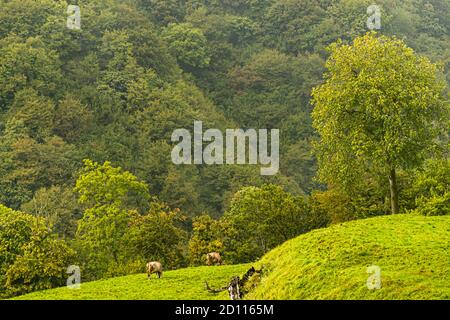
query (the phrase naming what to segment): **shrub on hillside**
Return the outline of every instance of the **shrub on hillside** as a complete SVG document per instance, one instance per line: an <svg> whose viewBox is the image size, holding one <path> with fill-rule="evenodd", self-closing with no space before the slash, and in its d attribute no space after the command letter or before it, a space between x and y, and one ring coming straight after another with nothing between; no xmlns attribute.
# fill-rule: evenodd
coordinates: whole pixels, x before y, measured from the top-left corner
<svg viewBox="0 0 450 320"><path fill-rule="evenodd" d="M233 230L227 222L222 219L216 220L206 214L204 214L193 218L193 226L192 235L189 244L189 256L191 264L196 265L204 265L206 262L206 254L212 252L218 252L223 254L225 250L225 243L233 234Z"/></svg>
<svg viewBox="0 0 450 320"><path fill-rule="evenodd" d="M260 187L247 187L242 189L235 194L232 200L230 209L225 214L223 218L229 223L232 228L236 230L235 235L229 238L226 244L227 257L234 263L253 261L259 258L265 253L276 246L298 235L324 225L324 221L317 220L313 215L308 205L302 196L295 196L284 191L282 187L271 184L267 184Z"/></svg>
<svg viewBox="0 0 450 320"><path fill-rule="evenodd" d="M22 294L36 290L46 289L63 285L67 277L66 271L74 255L74 251L69 248L63 240L59 240L52 234L50 229L47 227L43 218L35 217L28 214L13 210L0 205L0 296L5 297Z"/></svg>
<svg viewBox="0 0 450 320"><path fill-rule="evenodd" d="M416 173L412 187L410 191L415 197L415 201L416 207L414 211L420 214L433 216L438 215L446 215L450 214L450 159L435 159L433 160L429 160L425 163L424 168Z"/></svg>
<svg viewBox="0 0 450 320"><path fill-rule="evenodd" d="M187 240L187 233L181 228L181 224L185 221L186 217L182 215L178 209L172 211L164 205L153 201L150 211L146 214L142 216L136 216L131 224L126 236L129 242L134 259L138 258L145 262L152 261L160 261L163 265L165 269L186 266L185 256Z"/></svg>

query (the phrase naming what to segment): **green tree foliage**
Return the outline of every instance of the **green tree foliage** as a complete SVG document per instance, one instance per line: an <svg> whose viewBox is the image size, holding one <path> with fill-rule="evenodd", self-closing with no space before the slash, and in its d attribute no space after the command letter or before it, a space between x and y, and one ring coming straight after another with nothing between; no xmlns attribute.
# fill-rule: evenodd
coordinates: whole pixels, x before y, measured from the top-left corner
<svg viewBox="0 0 450 320"><path fill-rule="evenodd" d="M36 290L41 290L63 285L67 276L65 272L74 257L74 252L64 242L53 237L46 225L43 218L37 218L21 212L12 210L4 206L0 205L0 296L8 296L22 294Z"/></svg>
<svg viewBox="0 0 450 320"><path fill-rule="evenodd" d="M208 65L210 61L209 54L207 48L207 41L201 30L187 23L183 23L179 24L170 24L164 31L163 38L168 44L170 52L176 57L181 66L187 69L194 67L202 68Z"/></svg>
<svg viewBox="0 0 450 320"><path fill-rule="evenodd" d="M315 107L313 111L314 126L320 135L320 140L316 145L319 164L319 172L321 179L331 185L339 185L350 192L361 186L358 182L368 172L379 169L390 183L392 213L399 213L396 170L418 166L426 155L439 131L439 125L446 123L448 115L448 107L445 103L444 96L445 83L437 76L438 68L426 58L417 55L401 41L370 33L362 37L355 39L353 45L335 45L331 47L331 55L326 64L328 71L325 77L325 83L314 89L313 94Z"/></svg>
<svg viewBox="0 0 450 320"><path fill-rule="evenodd" d="M128 171L124 171L120 168L114 168L108 161L101 165L90 160L84 160L85 166L77 180L75 190L79 195L79 201L87 207L78 223L77 236L77 246L83 255L84 267L89 277L99 277L108 273L114 275L114 270L119 264L126 263L129 257L126 241L126 234L130 224L138 211L143 212L147 207L147 203L150 198L146 184L140 181Z"/></svg>
<svg viewBox="0 0 450 320"><path fill-rule="evenodd" d="M44 232L40 234L34 234L30 243L25 246L23 254L16 259L14 263L8 270L6 274L6 286L8 293L16 295L23 294L33 291L49 289L55 287L59 287L64 285L68 276L66 272L68 267L74 259L75 253L63 240L51 239L43 240L50 235Z"/></svg>
<svg viewBox="0 0 450 320"><path fill-rule="evenodd" d="M423 169L418 169L415 175L412 186L409 191L415 199L416 205L415 212L426 215L434 216L435 215L446 215L450 214L450 159L431 159L426 162Z"/></svg>
<svg viewBox="0 0 450 320"><path fill-rule="evenodd" d="M255 187L247 187L242 189L234 195L230 208L223 217L236 231L236 235L229 239L229 243L226 244L228 255L233 262L244 262L253 261L262 256L265 252L286 241L300 234L320 226L323 222L319 221L311 215L310 210L302 196L294 196L284 191L282 187L274 185L268 184L259 188Z"/></svg>
<svg viewBox="0 0 450 320"><path fill-rule="evenodd" d="M55 233L62 238L69 239L73 239L77 228L77 221L82 217L82 208L78 202L78 200L72 190L58 186L54 186L52 187L39 189L34 195L33 199L21 206L21 210L38 217L42 217L46 219L46 223L52 230Z"/></svg>
<svg viewBox="0 0 450 320"><path fill-rule="evenodd" d="M46 141L61 139L61 151L52 157L70 168L61 180L42 183L15 181L21 163L9 154L2 154L0 165L3 178L0 182L2 202L15 208L30 200L38 189L59 185L68 188L81 165L81 158L90 158L100 162L108 160L130 170L147 183L152 191L167 202L175 201L169 190L176 184L174 177L190 177L196 183L182 183L178 188L181 195L190 193L193 186L198 192L180 209L192 216L205 210L215 216L221 215L231 194L250 181L260 184L255 170L221 168L217 169L182 170L170 168L170 159L165 156L170 147L170 133L177 127L190 127L194 119L208 121L208 125L221 128L272 125L282 128L281 170L285 187L297 184L297 189L309 192L313 189L314 159L308 159L311 135L309 93L312 86L318 83L323 66L323 54L319 52L302 52L296 56L280 47L271 47L280 32L267 28L266 18L270 16L289 25L294 17L299 21L311 12L336 15L336 19L346 15L352 4L333 3L333 11L327 2L319 5L307 4L304 10L290 10L299 4L282 1L154 1L124 2L111 0L81 2L82 31L65 29L65 3L47 0L22 2L15 0L1 2L0 36L2 43L4 109L12 111L0 115L0 129L5 152L11 152L18 133L30 135L40 147L31 149L37 153ZM180 63L185 72L184 78L170 47L179 42L162 39L170 32L169 22L182 27L178 36L202 33L205 37L193 37L203 45L183 50L187 52L206 54L210 64L186 67ZM436 48L433 57L440 57L446 34L427 34L426 41ZM430 24L438 18L441 30L446 7L433 2L434 11L427 10ZM214 195L202 185L223 185L226 190ZM253 77L261 78L262 90L256 85L239 87ZM45 174L47 163L42 159L34 169ZM152 155L159 146L165 146L164 154ZM14 133L14 139L5 136L6 132ZM293 36L292 43L298 30L290 30ZM362 0L355 8L364 8ZM38 61L33 66L26 61ZM15 65L21 58L25 63ZM19 120L25 120L25 129ZM408 13L412 7L405 6Z"/></svg>
<svg viewBox="0 0 450 320"><path fill-rule="evenodd" d="M309 0L303 1L289 0L273 1L265 14L259 18L264 21L264 28L265 40L269 46L274 46L288 52L295 53L310 51L320 48L325 42L333 39L334 27L332 22L327 16L326 11L327 5L331 5L331 1L319 1Z"/></svg>
<svg viewBox="0 0 450 320"><path fill-rule="evenodd" d="M56 136L48 137L40 143L29 137L18 137L9 131L24 129L19 122L10 122L5 135L5 139L0 142L2 146L0 150L1 158L0 167L3 174L0 183L0 201L14 208L20 207L20 204L30 201L33 196L33 192L41 188L49 187L53 185L61 185L72 181L72 173L77 169L77 163L78 153L72 145L67 144L60 138Z"/></svg>
<svg viewBox="0 0 450 320"><path fill-rule="evenodd" d="M187 1L181 0L139 0L138 2L141 7L148 12L155 22L159 24L166 25L172 23L180 22L183 20L185 12L185 2Z"/></svg>
<svg viewBox="0 0 450 320"><path fill-rule="evenodd" d="M331 223L338 223L348 221L355 219L357 213L353 202L351 198L344 192L337 188L330 188L329 190L323 191L319 191L317 190L313 192L310 198L310 205L314 216L321 216L328 217L328 221Z"/></svg>
<svg viewBox="0 0 450 320"><path fill-rule="evenodd" d="M41 96L33 89L24 89L16 93L15 99L8 113L8 121L7 126L11 123L11 130L18 136L22 136L31 138L41 143L46 137L50 136L53 128L54 103L49 98Z"/></svg>
<svg viewBox="0 0 450 320"><path fill-rule="evenodd" d="M275 188L273 197L294 198L311 194L308 225L298 232L323 224L383 214L389 211L389 189L387 168L366 155L382 156L368 149L349 160L347 170L335 170L329 162L330 176L336 177L327 189L313 179L318 169L311 143L317 138L311 119L311 89L321 84L325 61L329 54L323 48L341 38L344 45L367 32L367 10L370 0L327 0L315 1L277 0L141 0L137 1L89 0L73 2L81 7L81 30L66 29L67 1L39 0L0 0L0 203L30 213L75 247L86 279L141 272L146 259L160 259L171 268L186 263L186 238L190 238L190 263L202 264L206 251L220 251L227 262L246 261L260 255L269 244L260 247L252 230L245 231L245 223L237 228L221 215L236 205L235 192L252 185L265 202L277 202L292 211L297 210L290 200L271 200L270 192L261 191L262 186L269 183L279 185L292 195L283 195ZM178 128L192 128L194 120L202 120L205 128L278 128L281 134L280 173L273 177L260 176L257 166L174 166L171 161L171 133ZM397 36L418 53L443 66L445 80L450 81L450 2L443 0L376 0L382 11L380 34ZM401 207L436 215L446 211L445 174L440 174L445 165L407 166L403 163L395 168ZM419 81L431 78L433 66L422 72L423 59L395 57L391 62L378 63L383 54L368 54L360 47L367 60L358 59L352 54L341 58L370 71L357 77L371 82L371 70L384 66L399 70L384 79L374 76L374 81L405 103L391 108L400 112L368 127L375 134L386 131L384 126L408 116L408 111L422 118L420 109L400 108L426 92L407 81L405 95L388 81L415 69ZM432 155L415 151L420 146L409 142L425 133L426 125L418 130L401 130L386 138L400 137L399 146L416 160ZM20 270L34 279L33 266L22 259L10 276L19 293ZM376 90L365 96L361 81L350 108L378 95ZM151 209L149 192L171 208ZM362 141L379 145L366 134L358 138L352 148L359 148ZM438 142L448 154L447 132L442 132ZM349 103L344 95L352 90L342 90L338 111ZM247 208L267 207L249 196ZM27 251L27 257L42 257L35 247ZM342 187L341 179L351 181L352 193ZM258 216L255 223L264 231L267 221ZM62 246L48 243L44 245L60 253ZM183 222L174 208L179 208L188 219ZM279 207L268 213L284 217ZM270 246L283 240L269 238ZM77 192L84 201L76 205ZM93 159L83 168L82 159ZM211 217L195 218L205 212ZM255 213L248 208L248 220ZM155 240L160 236L168 245ZM78 176L77 191L72 191ZM380 100L378 105L393 103ZM169 241L166 234L178 240Z"/></svg>
<svg viewBox="0 0 450 320"><path fill-rule="evenodd" d="M195 265L206 265L206 254L212 252L218 252L224 254L225 252L225 242L234 235L234 233L229 224L223 219L213 219L210 215L205 214L199 215L192 220L192 235L189 241L189 254L190 262Z"/></svg>
<svg viewBox="0 0 450 320"><path fill-rule="evenodd" d="M74 95L69 94L59 101L59 102L55 109L53 121L53 133L62 138L69 143L76 143L83 140L93 131L94 117L93 112L87 106L82 104L78 98Z"/></svg>
<svg viewBox="0 0 450 320"><path fill-rule="evenodd" d="M84 168L77 180L75 190L79 195L80 202L90 207L96 207L107 206L122 209L145 209L150 198L146 184L138 180L133 174L118 167L113 167L109 161L101 165L86 158Z"/></svg>
<svg viewBox="0 0 450 320"><path fill-rule="evenodd" d="M87 279L94 279L111 275L117 274L115 269L120 265L125 264L129 261L129 252L126 240L126 234L135 213L131 211L120 209L114 206L102 205L94 207L85 210L82 217L79 221L76 236L76 247L81 256L83 273Z"/></svg>
<svg viewBox="0 0 450 320"><path fill-rule="evenodd" d="M233 69L230 73L230 79L232 87L236 90L236 96L235 105L239 107L234 110L235 114L233 117L240 120L245 127L274 127L279 128L286 119L291 115L299 111L299 102L303 101L305 110L307 110L307 99L309 95L308 89L301 89L311 86L309 76L303 68L310 70L316 68L318 70L317 75L321 74L321 61L319 57L302 57L296 59L275 50L266 50L252 56L247 65Z"/></svg>
<svg viewBox="0 0 450 320"><path fill-rule="evenodd" d="M150 210L144 215L136 217L131 224L127 236L135 256L135 258L140 257L144 263L150 261L160 261L163 265L165 269L169 269L179 267L186 266L185 256L186 254L187 232L182 228L186 219L181 213L179 209L171 210L165 206L157 202L153 202Z"/></svg>
<svg viewBox="0 0 450 320"><path fill-rule="evenodd" d="M6 110L9 105L13 100L16 92L26 88L32 88L41 94L46 95L56 94L57 88L57 84L61 81L60 63L57 52L46 49L41 39L30 37L25 41L13 35L0 39L0 110Z"/></svg>
<svg viewBox="0 0 450 320"><path fill-rule="evenodd" d="M171 166L168 171L168 173L164 182L164 187L161 191L160 196L166 203L171 203L173 207L182 208L188 212L191 217L202 210L199 206L199 194L198 189L200 185L200 182L198 170L194 167L186 168L180 168L176 166Z"/></svg>

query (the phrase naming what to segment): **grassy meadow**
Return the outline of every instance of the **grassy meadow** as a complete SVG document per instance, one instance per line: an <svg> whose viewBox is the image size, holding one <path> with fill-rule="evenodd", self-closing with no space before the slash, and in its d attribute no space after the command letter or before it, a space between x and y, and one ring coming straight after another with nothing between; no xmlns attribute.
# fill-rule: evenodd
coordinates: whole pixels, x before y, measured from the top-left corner
<svg viewBox="0 0 450 320"><path fill-rule="evenodd" d="M245 298L250 299L394 299L450 299L450 216L430 217L407 215L393 215L360 220L344 223L313 231L286 242L268 253L259 261L253 265L257 268L263 267L265 271L261 280L257 285ZM82 283L80 290L69 289L65 287L33 293L17 297L17 299L165 299L171 300L182 299L227 299L227 293L211 294L205 290L204 283L206 279L212 288L223 287L233 275L243 275L252 264L208 267L194 267L165 272L162 279L153 278L147 281L146 274L138 274L85 283ZM366 269L371 265L379 266L381 270L381 288L377 290L369 290L366 284L369 275Z"/></svg>

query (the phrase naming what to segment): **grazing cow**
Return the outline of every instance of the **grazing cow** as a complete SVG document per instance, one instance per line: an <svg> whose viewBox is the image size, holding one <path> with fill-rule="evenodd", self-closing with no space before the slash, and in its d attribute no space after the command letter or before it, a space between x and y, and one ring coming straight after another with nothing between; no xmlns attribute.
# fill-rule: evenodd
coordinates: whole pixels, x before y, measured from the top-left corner
<svg viewBox="0 0 450 320"><path fill-rule="evenodd" d="M222 259L220 254L216 252L210 252L212 253L208 253L206 256L208 266L210 266L213 264L217 264L222 265L223 263Z"/></svg>
<svg viewBox="0 0 450 320"><path fill-rule="evenodd" d="M147 270L148 279L150 278L151 274L156 273L159 279L160 278L161 278L163 270L162 264L161 263L157 261L152 261L154 262L148 262L146 266Z"/></svg>

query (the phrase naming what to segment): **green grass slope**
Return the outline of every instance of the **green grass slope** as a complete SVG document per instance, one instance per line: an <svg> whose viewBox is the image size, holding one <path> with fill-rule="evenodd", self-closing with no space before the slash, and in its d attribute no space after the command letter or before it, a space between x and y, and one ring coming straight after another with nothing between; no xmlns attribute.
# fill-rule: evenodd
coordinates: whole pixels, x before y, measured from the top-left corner
<svg viewBox="0 0 450 320"><path fill-rule="evenodd" d="M233 276L245 273L250 266L243 264L241 265L201 267L181 269L172 271L166 271L161 279L157 279L154 274L149 281L146 274L138 274L90 282L82 283L80 289L70 289L65 287L36 292L14 298L16 299L39 300L69 300L73 299L82 300L89 300L93 299L98 300L123 300L127 299L136 300L177 300L184 299L188 300L195 299L205 300L220 299L227 299L227 293L213 294L206 291L204 283L205 279L212 288L225 286Z"/></svg>
<svg viewBox="0 0 450 320"><path fill-rule="evenodd" d="M450 216L428 217L409 215L396 215L379 217L345 223L314 231L300 236L287 242L265 255L258 265L263 265L268 269L257 288L248 295L247 299L450 299ZM381 288L377 290L369 290L366 284L368 278L367 267L373 264L381 267Z"/></svg>
<svg viewBox="0 0 450 320"><path fill-rule="evenodd" d="M255 289L246 296L247 299L450 299L450 216L428 217L409 215L394 215L349 222L310 232L289 241L271 251L254 265L258 267L264 266L265 270L263 277ZM165 272L163 278L147 280L145 274L140 274L84 283L79 290L60 288L33 293L16 298L19 299L224 299L228 299L226 291L217 295L206 292L203 281L208 281L212 287L222 287L235 275L242 275L252 264L230 266L189 268ZM381 288L377 290L369 290L366 285L369 275L366 270L371 264L381 267Z"/></svg>

